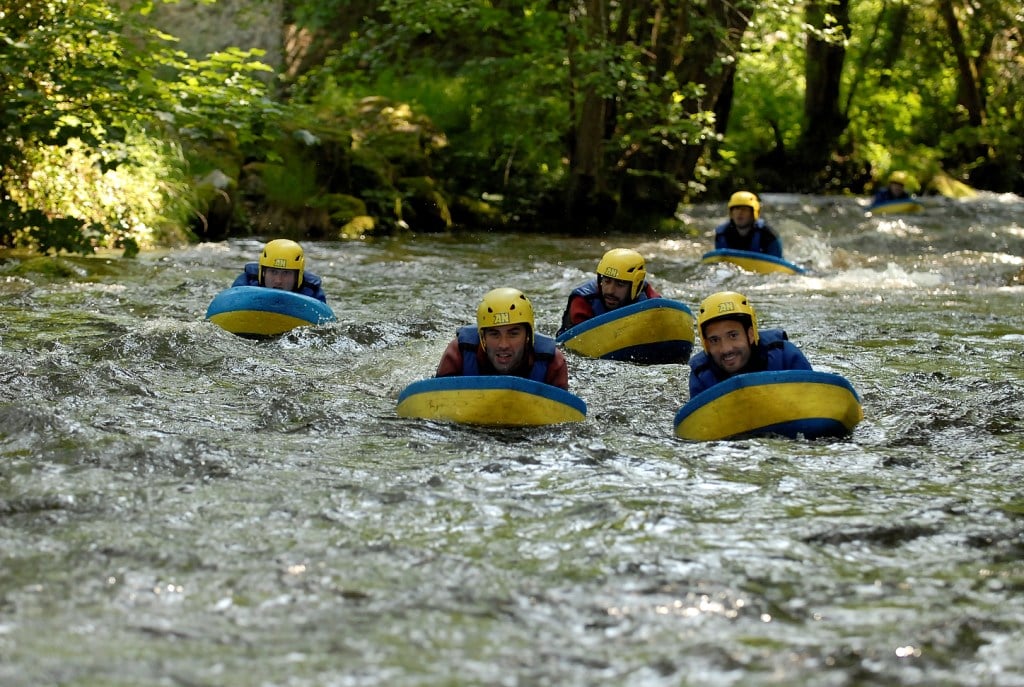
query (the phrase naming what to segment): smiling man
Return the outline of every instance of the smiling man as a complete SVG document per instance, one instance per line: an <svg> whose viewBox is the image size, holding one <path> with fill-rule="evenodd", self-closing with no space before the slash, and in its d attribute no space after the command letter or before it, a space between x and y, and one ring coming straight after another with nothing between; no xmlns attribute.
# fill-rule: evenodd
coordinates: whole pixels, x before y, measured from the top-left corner
<svg viewBox="0 0 1024 687"><path fill-rule="evenodd" d="M780 329L759 331L756 313L746 297L736 292L720 292L708 297L699 305L698 326L704 349L690 360L689 390L691 398L720 382L737 374L766 371L793 370L812 370L811 365L801 351L789 341L786 332Z"/></svg>
<svg viewBox="0 0 1024 687"><path fill-rule="evenodd" d="M459 328L455 339L450 342L437 369L435 377L483 375L515 375L568 390L568 372L566 360L552 338L535 333L535 324L532 304L521 291L511 288L496 288L486 294L477 308L477 324Z"/></svg>

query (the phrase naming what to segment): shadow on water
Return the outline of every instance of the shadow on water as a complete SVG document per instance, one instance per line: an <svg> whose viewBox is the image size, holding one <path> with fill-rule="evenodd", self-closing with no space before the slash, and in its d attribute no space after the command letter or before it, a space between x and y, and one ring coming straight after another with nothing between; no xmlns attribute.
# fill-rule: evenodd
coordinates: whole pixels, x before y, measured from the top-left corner
<svg viewBox="0 0 1024 687"><path fill-rule="evenodd" d="M1024 311L1016 278L1024 265L1020 199L991 196L960 204L930 198L920 216L866 218L861 200L771 195L763 212L782 234L788 257L809 269L806 276L758 275L699 262L723 209L698 205L681 211L699 235L585 238L483 234L307 244L308 268L322 275L338 322L262 341L237 338L204 321L205 307L260 248L258 239L204 244L124 261L105 257L69 259L69 276L58 279L0 264L0 523L0 682L6 685L427 685L1024 685L1024 487ZM406 384L431 375L457 327L473 321L477 301L492 286L515 285L532 296L540 332L555 333L568 290L589 276L604 249L633 244L647 256L650 279L662 293L692 307L715 290L741 290L753 299L763 327L783 327L817 367L847 376L861 396L866 418L846 440L795 441L769 437L692 444L673 437L674 414L687 399L687 366L640 366L568 355L572 390L589 405L586 422L530 429L470 427L397 418L395 400Z"/></svg>

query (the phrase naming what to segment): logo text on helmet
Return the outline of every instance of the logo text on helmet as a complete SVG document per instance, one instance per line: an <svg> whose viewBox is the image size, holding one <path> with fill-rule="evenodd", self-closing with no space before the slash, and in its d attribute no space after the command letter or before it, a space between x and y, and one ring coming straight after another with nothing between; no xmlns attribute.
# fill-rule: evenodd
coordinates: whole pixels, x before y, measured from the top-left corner
<svg viewBox="0 0 1024 687"><path fill-rule="evenodd" d="M510 318L509 313L500 312L494 313L493 320L493 325L496 326L507 324L510 322Z"/></svg>
<svg viewBox="0 0 1024 687"><path fill-rule="evenodd" d="M731 312L736 310L735 304L731 301L726 301L718 304L718 312L720 313Z"/></svg>
<svg viewBox="0 0 1024 687"><path fill-rule="evenodd" d="M287 260L283 258L274 258L274 264L275 268L287 268Z"/></svg>
<svg viewBox="0 0 1024 687"><path fill-rule="evenodd" d="M614 267L608 267L605 271L604 276L611 278L618 278L619 272L618 268Z"/></svg>

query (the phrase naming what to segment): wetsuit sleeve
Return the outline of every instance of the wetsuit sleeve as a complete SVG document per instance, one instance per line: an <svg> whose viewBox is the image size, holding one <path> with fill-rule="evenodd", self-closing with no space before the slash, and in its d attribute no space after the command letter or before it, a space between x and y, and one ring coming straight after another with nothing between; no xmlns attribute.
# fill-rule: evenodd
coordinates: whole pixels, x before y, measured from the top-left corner
<svg viewBox="0 0 1024 687"><path fill-rule="evenodd" d="M568 314L569 326L575 326L594 317L594 312L590 304L585 298L579 297L575 297L570 300L567 310Z"/></svg>
<svg viewBox="0 0 1024 687"><path fill-rule="evenodd" d="M231 286L234 287L244 286L248 286L249 284L247 275L243 271L234 281Z"/></svg>
<svg viewBox="0 0 1024 687"><path fill-rule="evenodd" d="M463 371L463 364L462 353L457 337L449 343L438 366L435 377L461 376Z"/></svg>
<svg viewBox="0 0 1024 687"><path fill-rule="evenodd" d="M548 367L545 377L545 383L567 390L569 386L567 361L561 351L556 349L553 357Z"/></svg>

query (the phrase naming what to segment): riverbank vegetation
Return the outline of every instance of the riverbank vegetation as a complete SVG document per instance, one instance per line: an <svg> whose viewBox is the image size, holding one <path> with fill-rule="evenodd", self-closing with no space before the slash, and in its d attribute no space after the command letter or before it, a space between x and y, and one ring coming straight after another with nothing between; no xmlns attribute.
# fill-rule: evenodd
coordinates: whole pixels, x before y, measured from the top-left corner
<svg viewBox="0 0 1024 687"><path fill-rule="evenodd" d="M595 233L613 228L648 231L673 225L679 203L722 197L734 190L864 194L895 168L911 172L920 191L952 193L968 187L1024 194L1024 59L1020 58L1024 18L1017 3L989 0L934 0L915 4L864 0L646 2L490 0L251 0L280 10L281 59L269 59L265 48L245 44L187 54L162 24L158 5L90 0L0 1L0 91L0 245L83 253L101 246L135 249L174 242L255 233L318 239L401 231L446 231L465 226Z"/></svg>

